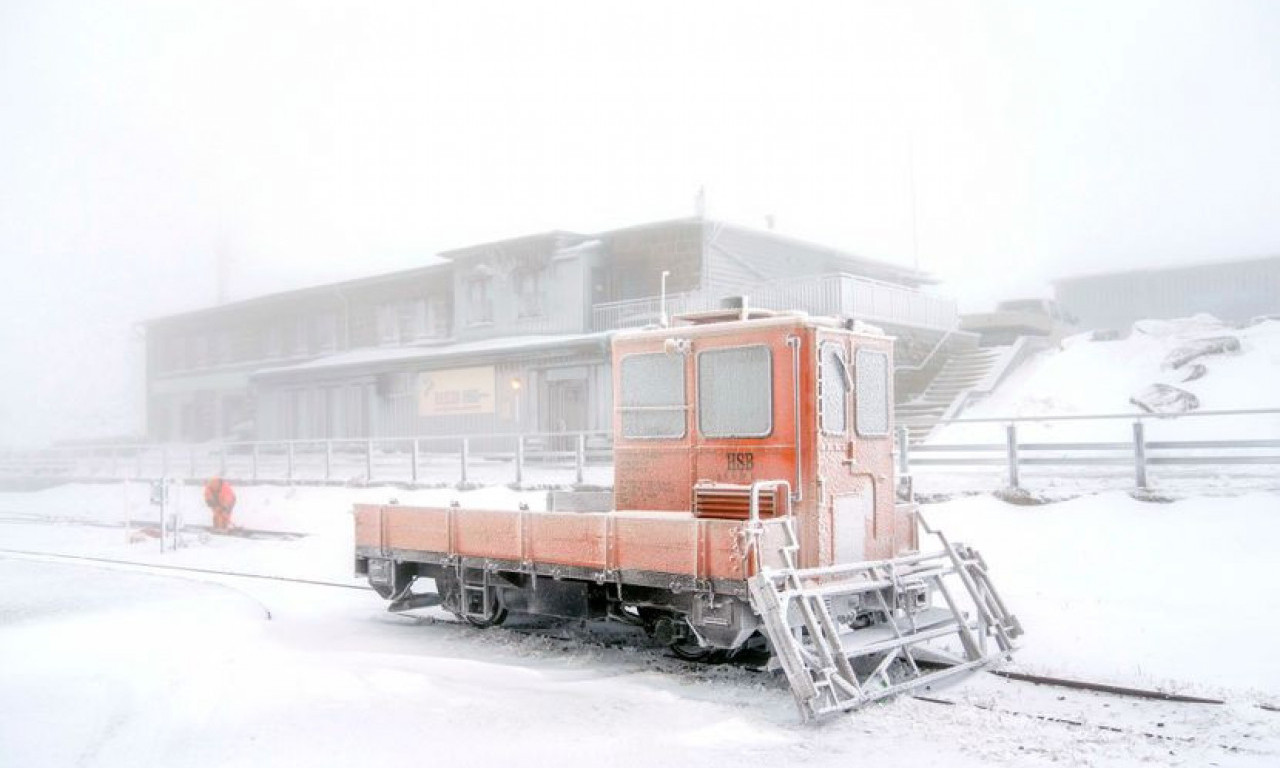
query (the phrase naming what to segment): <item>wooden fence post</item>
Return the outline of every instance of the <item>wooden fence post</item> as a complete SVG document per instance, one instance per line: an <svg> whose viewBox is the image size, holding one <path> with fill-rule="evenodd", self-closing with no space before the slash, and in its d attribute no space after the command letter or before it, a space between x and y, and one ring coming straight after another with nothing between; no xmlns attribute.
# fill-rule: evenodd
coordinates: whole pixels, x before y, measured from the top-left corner
<svg viewBox="0 0 1280 768"><path fill-rule="evenodd" d="M1146 489L1148 485L1146 457L1146 447L1144 429L1144 423L1140 420L1136 420L1133 424L1133 440L1135 481L1138 489Z"/></svg>
<svg viewBox="0 0 1280 768"><path fill-rule="evenodd" d="M1007 457L1008 471L1008 485L1010 489L1015 489L1019 488L1019 475L1018 452L1017 435L1016 424L1011 423L1006 426Z"/></svg>
<svg viewBox="0 0 1280 768"><path fill-rule="evenodd" d="M898 440L898 471L900 476L905 476L910 474L909 456L909 432L906 426L897 426Z"/></svg>
<svg viewBox="0 0 1280 768"><path fill-rule="evenodd" d="M523 481L524 453L524 444L522 435L516 434L515 455L514 459L515 467L515 483L519 486Z"/></svg>
<svg viewBox="0 0 1280 768"><path fill-rule="evenodd" d="M411 483L417 485L419 478L419 465L420 459L419 450L419 442L416 437L411 440Z"/></svg>
<svg viewBox="0 0 1280 768"><path fill-rule="evenodd" d="M584 433L579 433L576 438L575 453L575 465L576 483L580 485L584 482L585 451L586 437Z"/></svg>
<svg viewBox="0 0 1280 768"><path fill-rule="evenodd" d="M465 437L461 439L460 450L460 484L464 484L468 483L468 468L469 440Z"/></svg>

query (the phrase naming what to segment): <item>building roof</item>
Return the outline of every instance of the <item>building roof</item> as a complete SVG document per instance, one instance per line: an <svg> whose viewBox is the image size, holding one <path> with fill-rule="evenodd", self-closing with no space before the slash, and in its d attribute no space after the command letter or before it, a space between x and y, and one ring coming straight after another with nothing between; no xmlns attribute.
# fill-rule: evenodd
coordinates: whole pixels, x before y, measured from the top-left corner
<svg viewBox="0 0 1280 768"><path fill-rule="evenodd" d="M1058 277L1051 281L1054 285L1079 281L1126 276L1151 275L1187 271L1204 268L1238 266L1275 264L1280 266L1280 256L1208 259L1180 264L1101 271Z"/></svg>
<svg viewBox="0 0 1280 768"><path fill-rule="evenodd" d="M449 272L451 266L448 261L437 256L423 258L424 264L406 269L346 280L269 293L249 298L189 311L154 317L141 321L143 325L200 319L226 313L268 306L275 303L324 296L350 289L368 287L382 283L393 282Z"/></svg>
<svg viewBox="0 0 1280 768"><path fill-rule="evenodd" d="M496 338L461 343L405 346L355 349L293 365L260 369L252 374L252 378L285 376L322 371L365 367L372 368L388 367L400 364L442 362L460 357L481 358L487 355L504 356L516 352L544 352L558 348L588 347L594 345L604 345L611 335L610 331L600 333L557 335L530 335Z"/></svg>
<svg viewBox="0 0 1280 768"><path fill-rule="evenodd" d="M688 217L644 223L588 234L584 234L563 230L555 230L476 244L444 251L435 256L427 257L422 265L403 270L267 294L214 306L146 319L140 324L149 325L200 319L267 306L277 303L322 296L351 289L431 275L449 271L453 260L496 247L554 238L565 240L571 246L630 232L667 227L698 224L722 230L726 229L773 241L784 247L789 245L845 262L851 271L872 272L867 276L917 285L938 283L937 279L919 270L867 257L771 231L701 217Z"/></svg>

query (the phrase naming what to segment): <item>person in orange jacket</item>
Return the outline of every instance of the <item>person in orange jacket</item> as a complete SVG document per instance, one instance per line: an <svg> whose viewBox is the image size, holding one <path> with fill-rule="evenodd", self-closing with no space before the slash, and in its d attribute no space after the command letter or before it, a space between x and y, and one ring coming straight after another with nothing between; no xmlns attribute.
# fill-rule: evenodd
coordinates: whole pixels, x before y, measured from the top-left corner
<svg viewBox="0 0 1280 768"><path fill-rule="evenodd" d="M229 530L231 526L231 515L236 503L236 496L230 484L221 478L216 476L208 480L204 488L204 502L213 512L213 529L220 532Z"/></svg>

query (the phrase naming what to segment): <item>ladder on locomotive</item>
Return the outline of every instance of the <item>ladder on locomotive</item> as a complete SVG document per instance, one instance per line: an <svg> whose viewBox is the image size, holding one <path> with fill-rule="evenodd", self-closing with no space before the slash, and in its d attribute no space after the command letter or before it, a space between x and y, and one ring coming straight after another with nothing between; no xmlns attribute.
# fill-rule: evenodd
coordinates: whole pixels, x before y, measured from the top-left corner
<svg viewBox="0 0 1280 768"><path fill-rule="evenodd" d="M490 581L490 571L487 565L479 568L467 568L460 559L455 568L460 591L459 596L460 613L462 617L479 621L488 621L492 619L496 610L496 595ZM479 570L480 574L479 582L472 581L468 576L468 570Z"/></svg>
<svg viewBox="0 0 1280 768"><path fill-rule="evenodd" d="M799 569L794 565L799 546L790 518L784 522L785 539L780 549L784 568L771 571L763 569L748 581L749 594L776 660L786 676L803 719L809 720L848 710L907 691L928 686L966 670L985 665L1007 655L1022 630L1018 620L1008 610L988 577L985 563L975 550L953 543L919 517L922 528L941 542L942 549L936 553L823 568ZM861 629L842 628L828 610L833 597L859 595L862 605L881 611L885 622ZM884 593L890 588L895 596L927 595L930 586L944 597L946 609L887 604ZM964 654L958 658L921 645L953 636L958 638ZM950 577L960 583L976 616L968 618L953 588L945 582Z"/></svg>

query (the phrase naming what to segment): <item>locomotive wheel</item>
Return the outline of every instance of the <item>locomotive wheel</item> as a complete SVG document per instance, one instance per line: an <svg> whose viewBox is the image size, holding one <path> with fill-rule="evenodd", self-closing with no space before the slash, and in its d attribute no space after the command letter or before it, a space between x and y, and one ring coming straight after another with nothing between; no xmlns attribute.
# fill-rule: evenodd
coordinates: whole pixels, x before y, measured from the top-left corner
<svg viewBox="0 0 1280 768"><path fill-rule="evenodd" d="M685 661L703 663L722 663L728 660L728 653L722 649L700 646L695 642L675 643L667 647L678 658Z"/></svg>
<svg viewBox="0 0 1280 768"><path fill-rule="evenodd" d="M504 623L508 616L508 610L504 607L492 606L489 618L485 619L472 616L461 616L465 621L472 626L479 628L488 628L500 625Z"/></svg>

